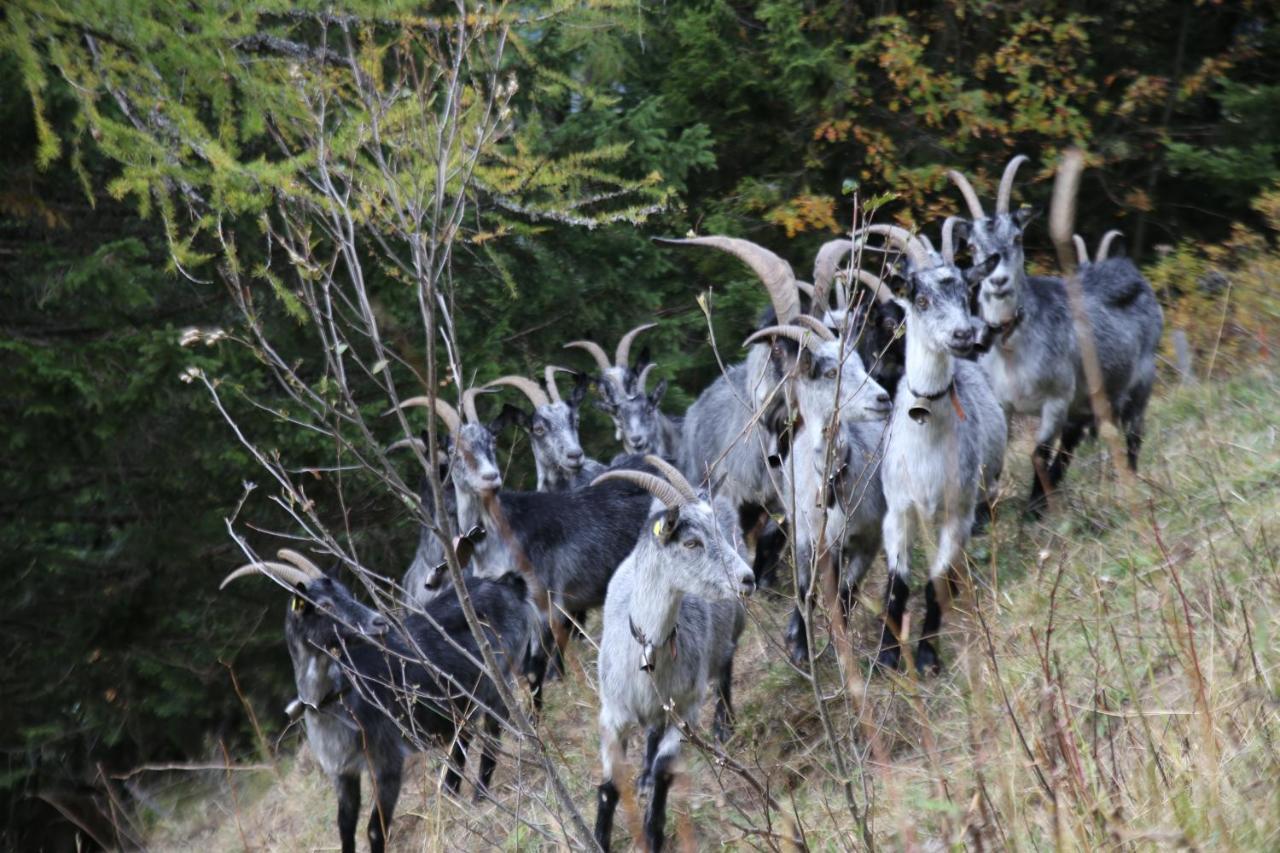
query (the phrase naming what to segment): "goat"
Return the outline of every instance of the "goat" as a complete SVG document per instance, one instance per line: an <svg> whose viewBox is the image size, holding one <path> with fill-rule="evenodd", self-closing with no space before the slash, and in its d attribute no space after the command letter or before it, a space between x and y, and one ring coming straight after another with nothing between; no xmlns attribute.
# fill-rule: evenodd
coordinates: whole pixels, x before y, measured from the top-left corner
<svg viewBox="0 0 1280 853"><path fill-rule="evenodd" d="M656 327L657 323L646 323L629 330L619 341L612 364L599 344L589 340L578 340L565 344L565 348L581 348L590 353L601 371L595 382L600 398L594 404L613 419L615 426L615 440L622 440L625 454L640 454L651 452L657 455L674 458L678 450L679 440L678 422L670 419L661 420L657 407L668 386L665 379L650 393L645 391L643 382L630 365L630 349L636 337L644 331Z"/></svg>
<svg viewBox="0 0 1280 853"><path fill-rule="evenodd" d="M945 606L950 597L950 575L960 568L979 500L990 501L1001 472L1007 437L1007 421L983 370L975 363L956 358L968 352L976 339L969 315L968 285L956 266L945 261L924 238L917 237L898 226L875 225L862 229L862 235L879 234L905 255L905 290L894 299L905 310L906 350L904 385L895 398L880 470L886 505L883 534L888 573L884 625L877 665L883 669L895 670L900 662L901 619L908 599L911 548L916 535L917 514L940 532L926 590L926 614L914 662L921 673L936 671L942 666L935 645ZM998 258L984 260L970 275L974 281L990 273Z"/></svg>
<svg viewBox="0 0 1280 853"><path fill-rule="evenodd" d="M253 562L228 574L220 588L247 574L264 574L293 593L286 618L285 635L291 659L308 740L319 764L335 784L338 801L338 827L343 853L353 853L360 802L360 771L368 766L377 798L366 829L371 851L381 853L399 795L405 752L422 748L423 737L438 737L453 744L444 775L445 788L457 794L476 718L483 718L483 739L477 796L488 789L496 763L494 748L505 712L492 681L479 662L480 653L466 625L456 596L442 596L428 603L423 614L410 614L396 624L355 600L348 588L301 555L283 548L278 554L284 562ZM527 641L523 582L467 590L478 615L487 622L486 633L497 650L519 650Z"/></svg>
<svg viewBox="0 0 1280 853"><path fill-rule="evenodd" d="M446 402L434 397L434 408L452 436L452 472L460 530L479 528L486 534L474 544L473 571L477 577L495 579L511 572L520 572L531 584L545 623L525 669L537 708L542 706L542 687L548 668L547 633L554 639L556 653L562 653L568 634L568 615L582 613L602 605L610 577L634 545L648 510L650 498L642 489L623 483L608 483L560 492L521 492L504 490L496 459L496 424L482 424L474 408L477 389L469 389L461 397L466 421ZM401 408L431 405L429 397L417 397L401 402Z"/></svg>
<svg viewBox="0 0 1280 853"><path fill-rule="evenodd" d="M585 457L579 438L579 407L586 394L586 383L580 379L576 384L567 401L561 398L555 379L555 372L560 369L549 364L544 371L546 390L525 377L508 375L490 382L486 387L506 385L521 391L534 406L532 414L516 409L516 422L529 433L536 467L538 491L560 491L585 485L605 470L605 466L593 459Z"/></svg>
<svg viewBox="0 0 1280 853"><path fill-rule="evenodd" d="M1024 229L1032 216L1029 207L1009 212L1014 178L1027 157L1018 154L1006 166L998 189L995 213L989 218L965 176L953 170L948 174L961 191L973 219L967 238L975 264L997 259L990 273L982 278L978 291L979 312L995 345L981 358L998 396L1009 412L1039 412L1041 417L1033 458L1034 475L1027 509L1034 516L1043 511L1046 493L1056 487L1066 472L1073 453L1093 415L1081 341L1089 339L1100 369L1105 393L1129 446L1129 465L1136 470L1144 414L1154 377L1154 353L1162 328L1162 314L1148 283L1134 270L1139 286L1130 275L1108 276L1098 272L1104 265L1089 265L1082 278L1083 317L1075 318L1062 279L1027 276L1022 242ZM1139 295L1128 302L1114 298L1118 290Z"/></svg>
<svg viewBox="0 0 1280 853"><path fill-rule="evenodd" d="M794 502L790 512L796 533L797 603L787 634L793 663L808 664L808 637L805 618L811 607L809 592L811 566L827 567L838 580L845 552L849 555L849 567L842 582L847 590L855 589L880 549L885 505L879 474L879 459L886 419L891 412L891 396L868 375L859 356L846 338L838 338L825 325L803 315L796 320L799 325L769 327L753 334L747 341L772 334L787 337L802 345L796 365L795 389L798 408L798 422L789 457L792 488L787 496Z"/></svg>
<svg viewBox="0 0 1280 853"><path fill-rule="evenodd" d="M615 761L621 757L631 727L646 729L646 751L640 784L653 789L643 825L648 849L658 853L664 842L665 804L682 738L679 723L696 726L709 679L719 679L716 719L718 728L730 718L729 690L733 657L745 618L738 597L754 590L753 574L727 537L722 520L705 495L700 496L678 471L654 455L645 460L667 478L637 471L610 471L595 481L618 480L639 485L661 502L663 509L653 514L609 585L598 664L599 681L602 782L598 789L595 841L608 852L619 791L615 781Z"/></svg>
<svg viewBox="0 0 1280 853"><path fill-rule="evenodd" d="M906 347L901 330L905 312L892 300L887 290L878 286L873 287L875 298L850 305L851 282L840 268L841 261L854 247L853 240L837 239L823 245L816 256L811 301L822 303L811 309L836 335L854 338L857 352L871 377L892 397L895 393L904 369ZM831 308L825 296L834 287L836 306ZM855 269L852 274L861 278L869 274Z"/></svg>
<svg viewBox="0 0 1280 853"><path fill-rule="evenodd" d="M438 593L446 576L446 558L444 544L433 528L437 526L431 523L422 523L419 528L418 542L411 562L403 577L402 586L410 608L422 608ZM449 450L447 444L435 459L439 480L444 486L444 506L441 511L451 519L456 519L456 501L449 478ZM426 518L434 522L442 515L436 508L428 480L423 476L419 489L419 498ZM388 448L388 452L411 443L417 445L426 453L427 441L425 434L422 439L406 439L396 442Z"/></svg>

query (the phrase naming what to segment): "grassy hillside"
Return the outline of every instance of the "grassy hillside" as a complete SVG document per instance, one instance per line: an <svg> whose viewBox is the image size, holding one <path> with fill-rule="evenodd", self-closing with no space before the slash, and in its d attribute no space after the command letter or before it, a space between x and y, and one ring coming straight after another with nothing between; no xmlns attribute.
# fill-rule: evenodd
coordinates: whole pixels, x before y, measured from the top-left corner
<svg viewBox="0 0 1280 853"><path fill-rule="evenodd" d="M883 586L883 567L873 572L852 631L859 663L843 687L833 654L823 656L815 683L785 663L780 645L788 604L767 594L754 599L737 669L738 728L728 750L742 771L720 766L692 747L672 799L668 828L690 849L787 846L783 837L799 835L814 850L860 847L860 819L879 846L899 848L1101 846L1275 849L1280 843L1280 692L1280 573L1280 445L1280 383L1271 369L1254 369L1222 384L1159 388L1150 413L1143 471L1137 481L1117 472L1106 440L1086 445L1061 504L1038 526L1018 519L1029 474L1029 438L1019 423L1005 483L1007 503L990 536L974 542L974 593L958 598L942 649L948 669L937 679L867 677L865 664L879 635L872 610ZM323 776L292 733L273 771L227 773L190 787L150 836L155 848L290 850L335 847L334 800ZM414 758L392 834L391 850L534 849L562 840L535 764L509 741L497 775L497 803L452 802L436 792L437 753ZM598 774L593 651L577 646L566 682L552 685L543 730L590 822ZM631 818L621 811L614 842L627 843ZM851 783L840 779L833 743ZM776 805L765 811L764 790Z"/></svg>

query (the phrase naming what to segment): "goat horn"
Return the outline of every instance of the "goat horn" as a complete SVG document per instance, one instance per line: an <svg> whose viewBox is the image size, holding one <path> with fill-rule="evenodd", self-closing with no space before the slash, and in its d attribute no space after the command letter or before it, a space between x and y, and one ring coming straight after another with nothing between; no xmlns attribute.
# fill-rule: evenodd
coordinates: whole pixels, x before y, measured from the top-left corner
<svg viewBox="0 0 1280 853"><path fill-rule="evenodd" d="M857 279L871 290L879 303L886 304L892 302L893 296L888 286L884 284L881 278L872 273L857 268L854 272Z"/></svg>
<svg viewBox="0 0 1280 853"><path fill-rule="evenodd" d="M630 482L644 489L660 500L669 509L679 508L685 501L673 485L658 476L645 472L627 469L608 471L595 478L590 485L595 486L610 480L621 480Z"/></svg>
<svg viewBox="0 0 1280 853"><path fill-rule="evenodd" d="M452 435L456 435L460 429L461 423L457 410L446 401L438 397L432 398L425 396L417 396L405 400L384 414L388 415L396 411L414 407L431 407L433 403L435 411Z"/></svg>
<svg viewBox="0 0 1280 853"><path fill-rule="evenodd" d="M1014 178L1020 166L1030 159L1024 155L1017 155L1007 164L1001 179L998 190L996 211L997 215L1008 214Z"/></svg>
<svg viewBox="0 0 1280 853"><path fill-rule="evenodd" d="M1118 237L1123 238L1123 232L1114 229L1106 232L1100 242L1095 260L1098 264L1107 259L1112 242Z"/></svg>
<svg viewBox="0 0 1280 853"><path fill-rule="evenodd" d="M1077 258L1077 263L1080 267L1090 262L1086 241L1078 234L1073 234L1072 239L1075 247Z"/></svg>
<svg viewBox="0 0 1280 853"><path fill-rule="evenodd" d="M648 376L652 370L656 368L656 363L651 362L643 368L637 380L637 386L639 393L643 394L646 393L646 384Z"/></svg>
<svg viewBox="0 0 1280 853"><path fill-rule="evenodd" d="M247 564L238 568L223 579L219 586L220 590L236 579L253 574L263 574L289 587L300 585L305 586L315 579L297 567L287 564L268 561L261 561Z"/></svg>
<svg viewBox="0 0 1280 853"><path fill-rule="evenodd" d="M696 503L699 499L696 491L679 470L660 456L653 454L648 454L644 457L645 462L657 469L682 497L686 502Z"/></svg>
<svg viewBox="0 0 1280 853"><path fill-rule="evenodd" d="M1050 234L1056 249L1060 266L1068 276L1076 272L1072 250L1072 239L1076 210L1076 200L1081 176L1084 166L1084 154L1079 148L1069 148L1064 152L1057 170L1050 209L1049 226Z"/></svg>
<svg viewBox="0 0 1280 853"><path fill-rule="evenodd" d="M565 344L563 348L580 348L585 350L593 357L602 373L607 373L612 367L605 352L598 344L593 341L587 340L576 340Z"/></svg>
<svg viewBox="0 0 1280 853"><path fill-rule="evenodd" d="M316 580L325 576L323 571L313 562L308 558L300 553L291 549L284 548L277 550L277 556L281 559L295 566L300 570L310 575Z"/></svg>
<svg viewBox="0 0 1280 853"><path fill-rule="evenodd" d="M556 373L562 371L568 372L568 369L554 365L546 365L544 369L544 378L547 392L550 398L553 403L559 403L563 402L559 392L555 377Z"/></svg>
<svg viewBox="0 0 1280 853"><path fill-rule="evenodd" d="M743 346L748 346L770 336L778 336L785 337L814 350L815 335L810 329L796 325L776 325L763 328L755 332L744 341Z"/></svg>
<svg viewBox="0 0 1280 853"><path fill-rule="evenodd" d="M626 333L620 340L616 348L615 354L614 365L625 370L629 367L629 358L631 345L637 335L649 329L656 327L658 323L648 323L637 326Z"/></svg>
<svg viewBox="0 0 1280 853"><path fill-rule="evenodd" d="M941 234L942 256L945 262L954 266L955 262L954 228L961 221L960 217L954 216L949 216L944 221Z"/></svg>
<svg viewBox="0 0 1280 853"><path fill-rule="evenodd" d="M836 340L835 334L817 318L809 315L800 315L792 322L796 325L800 325L812 332L825 341L832 341Z"/></svg>
<svg viewBox="0 0 1280 853"><path fill-rule="evenodd" d="M797 288L807 297L812 301L815 294L815 286L810 283L802 281L797 281L796 284Z"/></svg>
<svg viewBox="0 0 1280 853"><path fill-rule="evenodd" d="M827 309L827 295L835 279L844 256L853 250L854 244L852 240L844 238L827 242L820 248L815 260L814 273L814 283L815 297L811 304L811 312L816 316L821 316L821 312Z"/></svg>
<svg viewBox="0 0 1280 853"><path fill-rule="evenodd" d="M924 268L932 265L931 248L927 248L918 238L906 229L900 226L880 224L863 227L858 234L876 234L886 237L893 247L906 254L913 265Z"/></svg>
<svg viewBox="0 0 1280 853"><path fill-rule="evenodd" d="M744 239L721 236L708 236L682 239L656 238L661 242L678 245L692 245L716 248L734 255L752 268L767 290L780 323L787 323L800 313L798 291L795 285L795 276L790 264L770 250Z"/></svg>
<svg viewBox="0 0 1280 853"><path fill-rule="evenodd" d="M426 451L426 444L422 439L414 437L409 437L398 440L387 446L384 452L389 454L402 449L411 447Z"/></svg>
<svg viewBox="0 0 1280 853"><path fill-rule="evenodd" d="M965 175L957 170L948 170L947 175L960 191L969 209L971 217L976 221L987 218L978 196L973 187Z"/></svg>
<svg viewBox="0 0 1280 853"><path fill-rule="evenodd" d="M468 422L478 424L481 422L476 410L475 399L478 394L485 393L489 393L489 389L483 388L470 388L464 391L462 397L462 402L463 410Z"/></svg>
<svg viewBox="0 0 1280 853"><path fill-rule="evenodd" d="M523 376L507 375L491 381L484 388L503 385L515 388L520 391L538 408L550 405L550 400L547 394L533 381Z"/></svg>

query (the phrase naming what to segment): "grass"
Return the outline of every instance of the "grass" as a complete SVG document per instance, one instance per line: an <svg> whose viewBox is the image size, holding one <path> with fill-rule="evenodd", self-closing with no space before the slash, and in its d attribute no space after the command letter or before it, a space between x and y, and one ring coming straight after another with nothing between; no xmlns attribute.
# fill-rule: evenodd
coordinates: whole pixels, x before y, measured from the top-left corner
<svg viewBox="0 0 1280 853"><path fill-rule="evenodd" d="M1011 445L1003 506L989 536L975 541L972 592L957 599L942 647L947 670L936 679L870 677L866 666L879 633L872 605L858 608L851 623L855 660L843 681L834 654L820 659L816 677L825 723L810 679L784 662L780 639L790 606L781 596L763 595L754 600L736 671L737 730L727 750L740 766L737 771L690 747L669 808L668 833L688 849L786 847L797 837L815 851L864 847L860 821L877 846L892 849L995 848L1280 849L1280 695L1277 691L1280 661L1280 446L1280 386L1270 370L1256 369L1222 384L1164 387L1152 404L1140 477L1117 471L1106 441L1087 444L1058 506L1037 525L1020 520L1031 443L1020 426ZM290 758L292 740L283 751L275 774L239 774L215 796L155 824L149 844L158 849L320 849L337 847L334 798L304 746ZM390 850L537 849L565 844L558 811L528 746L505 740L496 803L454 802L436 791L438 752L413 758L391 837ZM589 824L598 776L594 651L579 643L564 681L551 685L542 732ZM634 822L620 808L614 843L625 845ZM877 598L884 581L882 567L867 582L868 599Z"/></svg>

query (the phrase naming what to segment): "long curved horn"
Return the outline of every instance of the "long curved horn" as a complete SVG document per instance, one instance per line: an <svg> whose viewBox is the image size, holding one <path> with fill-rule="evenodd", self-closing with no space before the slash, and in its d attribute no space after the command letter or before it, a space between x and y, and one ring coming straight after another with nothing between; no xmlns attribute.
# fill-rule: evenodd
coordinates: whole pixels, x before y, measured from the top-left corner
<svg viewBox="0 0 1280 853"><path fill-rule="evenodd" d="M663 502L668 509L673 509L682 505L685 501L674 486L656 475L645 472L627 469L608 471L595 478L590 485L595 486L610 480L622 480L630 482L646 490Z"/></svg>
<svg viewBox="0 0 1280 853"><path fill-rule="evenodd" d="M815 343L816 336L810 329L795 325L777 325L763 328L755 332L742 343L744 347L748 346L770 336L779 336L788 338L812 350L816 348Z"/></svg>
<svg viewBox="0 0 1280 853"><path fill-rule="evenodd" d="M792 322L796 325L802 326L815 334L824 341L832 341L836 340L835 334L817 318L809 315L800 315Z"/></svg>
<svg viewBox="0 0 1280 853"><path fill-rule="evenodd" d="M815 287L813 284L806 282L797 280L796 285L799 290L812 302L815 294Z"/></svg>
<svg viewBox="0 0 1280 853"><path fill-rule="evenodd" d="M654 454L648 454L644 457L645 462L657 469L682 497L686 502L695 503L699 500L697 492L680 471L661 457Z"/></svg>
<svg viewBox="0 0 1280 853"><path fill-rule="evenodd" d="M311 575L313 579L319 579L325 577L324 572L313 562L308 558L300 553L291 549L284 548L277 550L277 556L281 559L293 565L305 573Z"/></svg>
<svg viewBox="0 0 1280 853"><path fill-rule="evenodd" d="M525 394L535 407L549 406L551 401L546 393L534 382L526 377L514 375L507 375L491 381L486 384L486 388L503 385L515 388Z"/></svg>
<svg viewBox="0 0 1280 853"><path fill-rule="evenodd" d="M892 302L893 296L888 286L884 284L881 278L865 270L858 269L853 272L857 279L871 290L879 303L886 304Z"/></svg>
<svg viewBox="0 0 1280 853"><path fill-rule="evenodd" d="M554 365L546 365L544 368L544 378L547 392L550 398L553 403L563 403L555 377L556 373L562 371L568 372L567 368Z"/></svg>
<svg viewBox="0 0 1280 853"><path fill-rule="evenodd" d="M475 404L475 399L478 394L487 393L487 389L483 388L470 388L464 391L462 397L462 402L463 410L468 422L478 424L480 423Z"/></svg>
<svg viewBox="0 0 1280 853"><path fill-rule="evenodd" d="M771 298L779 323L787 323L799 314L799 301L794 272L789 263L768 249L743 239L721 236L708 236L682 239L664 238L655 238L660 242L678 245L706 246L730 253L750 266L763 283Z"/></svg>
<svg viewBox="0 0 1280 853"><path fill-rule="evenodd" d="M961 192L969 209L971 217L976 221L987 217L977 194L966 176L957 170L948 170L947 175Z"/></svg>
<svg viewBox="0 0 1280 853"><path fill-rule="evenodd" d="M247 564L238 568L226 576L219 585L220 590L236 579L253 574L264 574L288 587L292 587L300 584L305 586L314 579L305 572L292 565L268 561L262 561Z"/></svg>
<svg viewBox="0 0 1280 853"><path fill-rule="evenodd" d="M1082 150L1072 147L1063 152L1055 178L1049 216L1049 230L1057 254L1059 265L1067 276L1077 272L1071 244L1076 212L1076 203L1080 180L1084 167L1084 154Z"/></svg>
<svg viewBox="0 0 1280 853"><path fill-rule="evenodd" d="M1123 232L1114 229L1106 232L1100 242L1097 251L1095 262L1100 263L1108 258L1110 247L1115 238L1119 237L1123 239Z"/></svg>
<svg viewBox="0 0 1280 853"><path fill-rule="evenodd" d="M863 227L858 234L876 234L886 237L891 244L900 251L904 252L915 266L922 267L932 266L931 250L924 245L918 238L906 229L900 226L880 224Z"/></svg>
<svg viewBox="0 0 1280 853"><path fill-rule="evenodd" d="M407 448L417 448L425 453L426 449L426 442L419 438L413 437L399 439L387 446L384 452L388 454Z"/></svg>
<svg viewBox="0 0 1280 853"><path fill-rule="evenodd" d="M646 384L648 376L656 367L656 363L650 362L641 371L636 382L636 386L640 394L646 394Z"/></svg>
<svg viewBox="0 0 1280 853"><path fill-rule="evenodd" d="M815 298L811 304L811 313L819 317L828 307L826 303L827 295L835 279L844 256L853 250L854 244L852 240L845 238L828 241L819 250L815 259L814 274ZM821 298L816 297L820 292Z"/></svg>
<svg viewBox="0 0 1280 853"><path fill-rule="evenodd" d="M627 332L620 340L616 348L615 354L614 365L625 370L629 367L629 357L631 345L637 335L658 325L657 323L647 323L635 327Z"/></svg>
<svg viewBox="0 0 1280 853"><path fill-rule="evenodd" d="M436 397L434 401L435 412L445 424L451 434L456 435L460 429L461 421L456 409L443 399ZM413 407L431 407L433 399L426 396L417 396L402 401L398 407L394 407L383 415L389 415L398 409L402 410Z"/></svg>
<svg viewBox="0 0 1280 853"><path fill-rule="evenodd" d="M1008 214L1014 179L1019 168L1022 164L1030 160L1026 155L1018 155L1009 161L1002 176L998 191L996 207L996 215Z"/></svg>
<svg viewBox="0 0 1280 853"><path fill-rule="evenodd" d="M941 233L941 253L945 262L954 266L955 262L954 228L961 221L959 216L949 216L944 221Z"/></svg>
<svg viewBox="0 0 1280 853"><path fill-rule="evenodd" d="M1073 234L1072 239L1077 255L1077 264L1082 267L1090 262L1086 241L1078 234Z"/></svg>
<svg viewBox="0 0 1280 853"><path fill-rule="evenodd" d="M576 340L565 344L563 348L580 348L585 350L593 357L602 373L607 373L613 366L609 361L607 356L603 349L596 343L590 340Z"/></svg>

